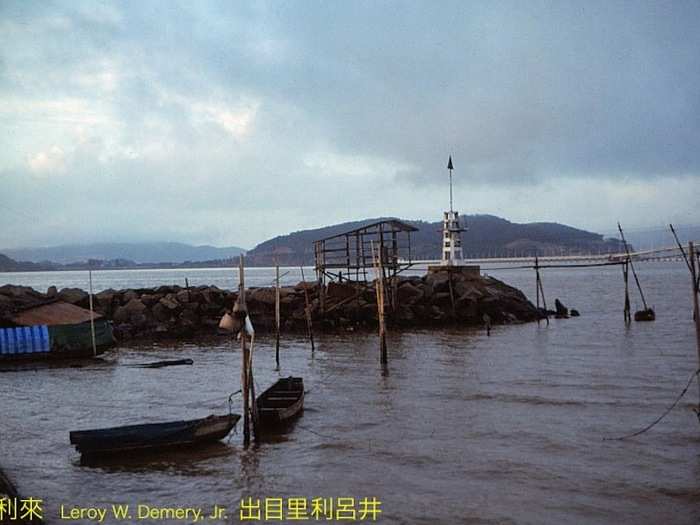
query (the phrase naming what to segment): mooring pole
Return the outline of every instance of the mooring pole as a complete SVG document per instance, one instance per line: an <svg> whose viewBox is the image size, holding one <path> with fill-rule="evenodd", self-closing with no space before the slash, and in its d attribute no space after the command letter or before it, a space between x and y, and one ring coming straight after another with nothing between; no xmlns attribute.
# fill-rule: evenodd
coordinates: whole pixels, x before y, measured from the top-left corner
<svg viewBox="0 0 700 525"><path fill-rule="evenodd" d="M238 300L239 310L238 315L243 321L240 333L242 360L242 366L241 379L243 398L244 436L244 446L248 446L250 442L250 392L249 381L250 377L249 370L249 351L246 342L246 336L245 319L247 315L247 310L245 298L244 259L244 255L239 255L239 295Z"/></svg>
<svg viewBox="0 0 700 525"><path fill-rule="evenodd" d="M541 315L540 308L540 303L539 299L540 297L539 274L539 269L538 258L539 257L535 256L535 260L536 282L536 305L538 316L537 318L538 326L540 325L540 319Z"/></svg>
<svg viewBox="0 0 700 525"><path fill-rule="evenodd" d="M380 362L384 367L388 364L388 360L386 340L384 297L384 275L381 249L380 248L378 258L375 253L375 248L373 242L372 247L376 277L375 288L377 301L379 330L380 348Z"/></svg>
<svg viewBox="0 0 700 525"><path fill-rule="evenodd" d="M96 340L94 320L93 295L92 273L90 268L89 271L89 300L90 316L91 332L91 336L93 352L93 357L96 357L97 353L96 348Z"/></svg>
<svg viewBox="0 0 700 525"><path fill-rule="evenodd" d="M280 368L280 358L279 354L280 350L280 326L281 322L280 309L280 285L279 264L275 266L276 273L275 309L276 331L276 351L275 355L276 359L276 364L278 371Z"/></svg>
<svg viewBox="0 0 700 525"><path fill-rule="evenodd" d="M629 287L628 283L629 269L629 259L627 259L624 264L622 268L625 288L624 313L624 319L626 324L631 324L631 309L629 295Z"/></svg>
<svg viewBox="0 0 700 525"><path fill-rule="evenodd" d="M539 269L539 265L538 258L536 255L535 269L536 267L536 277L537 285L542 297L542 302L545 313L545 317L547 326L549 326L549 320L546 303L545 294L543 288L542 280L540 276Z"/></svg>
<svg viewBox="0 0 700 525"><path fill-rule="evenodd" d="M315 348L313 332L310 301L307 286L307 284L305 280L303 266L299 268L301 269L302 281L304 289L305 301L305 314L307 326L307 334L309 338L311 345L312 353L315 353ZM320 287L323 287L322 283Z"/></svg>
<svg viewBox="0 0 700 525"><path fill-rule="evenodd" d="M648 307L640 284L631 256L627 242L624 235L623 231L619 222L618 223L618 229L620 233L625 249L627 257L627 260L632 271L633 276L635 280L638 290L640 294L645 311L647 311Z"/></svg>
<svg viewBox="0 0 700 525"><path fill-rule="evenodd" d="M700 369L700 309L698 300L699 288L700 288L698 280L697 261L698 257L693 242L689 242L688 246L690 258L690 264L692 281L693 303L693 314L695 327L697 354L698 352L698 364ZM699 394L699 399L698 410L700 410L700 380L698 380Z"/></svg>

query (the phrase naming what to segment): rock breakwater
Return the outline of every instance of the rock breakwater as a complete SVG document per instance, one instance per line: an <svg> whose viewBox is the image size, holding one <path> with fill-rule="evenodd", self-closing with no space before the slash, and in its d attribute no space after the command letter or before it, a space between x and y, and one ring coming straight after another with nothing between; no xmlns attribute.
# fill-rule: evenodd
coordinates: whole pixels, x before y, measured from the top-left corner
<svg viewBox="0 0 700 525"><path fill-rule="evenodd" d="M434 272L421 277L400 277L386 282L387 318L390 326L401 327L413 326L420 327L451 325L480 325L487 319L494 324L521 323L535 320L541 315L521 291L491 277L477 277L445 272ZM199 333L215 333L222 316L231 309L239 294L213 286L184 287L178 286L117 290L108 289L94 295L94 305L96 312L113 321L115 335L120 341L143 336L189 336ZM317 283L307 282L281 288L281 315L284 331L305 330L306 288L315 329L342 330L377 326L377 310L374 283L332 282L322 289ZM90 305L87 292L76 288L58 290L52 286L45 294L27 287L5 285L0 288L0 321L10 319L13 313L36 304L60 300L86 308ZM249 288L246 293L248 309L257 330L264 332L274 329L275 309L275 289L269 288Z"/></svg>

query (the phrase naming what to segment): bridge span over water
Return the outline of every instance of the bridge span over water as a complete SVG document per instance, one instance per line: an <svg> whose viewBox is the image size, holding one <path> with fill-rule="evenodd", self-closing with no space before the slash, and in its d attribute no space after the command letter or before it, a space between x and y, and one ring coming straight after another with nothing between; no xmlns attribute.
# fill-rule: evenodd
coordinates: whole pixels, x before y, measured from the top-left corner
<svg viewBox="0 0 700 525"><path fill-rule="evenodd" d="M608 264L623 263L628 257L628 253L607 253L603 254L569 254L538 256L537 259L540 266L551 264L573 265L580 264ZM655 261L670 262L682 261L683 257L678 247L674 246L641 251L630 252L629 257L632 261L637 262ZM493 257L465 258L465 264L476 265L505 264L535 265L535 256L497 256ZM402 261L403 264L409 264L413 267L429 266L442 264L440 260L414 260L410 261ZM700 246L700 241L694 241L695 246Z"/></svg>

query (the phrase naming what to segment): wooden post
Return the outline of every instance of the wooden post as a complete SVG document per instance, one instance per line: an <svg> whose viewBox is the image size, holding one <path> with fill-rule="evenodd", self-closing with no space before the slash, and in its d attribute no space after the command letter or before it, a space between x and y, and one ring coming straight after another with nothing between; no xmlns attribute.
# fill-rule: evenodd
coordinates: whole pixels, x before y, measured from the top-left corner
<svg viewBox="0 0 700 525"><path fill-rule="evenodd" d="M315 347L314 340L312 323L311 308L306 281L305 280L303 266L299 268L301 269L302 281L304 289L305 301L305 314L307 325L307 335L309 338L311 345L312 353L315 352Z"/></svg>
<svg viewBox="0 0 700 525"><path fill-rule="evenodd" d="M96 346L96 340L94 320L93 295L93 290L91 268L89 271L89 300L90 316L91 332L91 336L93 352L93 357L96 357L97 353Z"/></svg>
<svg viewBox="0 0 700 525"><path fill-rule="evenodd" d="M693 242L689 242L688 249L689 249L693 299L693 312L695 328L697 353L698 353L698 363L700 369L700 310L698 296L700 292L700 287L698 279L697 261L698 257ZM698 380L699 392L699 401L698 410L700 411L700 379ZM700 417L700 412L698 413L698 417Z"/></svg>
<svg viewBox="0 0 700 525"><path fill-rule="evenodd" d="M321 313L322 318L324 318L326 313L325 302L326 304L325 297L325 274L322 272L318 283L319 287L319 305ZM302 280L305 282L303 275L303 266L302 269ZM306 284L305 289L306 291Z"/></svg>
<svg viewBox="0 0 700 525"><path fill-rule="evenodd" d="M539 297L541 293L543 307L545 312L545 318L548 327L549 325L549 320L547 310L545 295L543 289L542 281L540 276L539 269L539 263L537 255L535 258L536 282L537 292L538 296L537 301L537 307L539 311ZM538 319L538 325L539 323L539 317Z"/></svg>
<svg viewBox="0 0 700 525"><path fill-rule="evenodd" d="M239 294L238 301L239 305L238 312L238 316L243 322L240 334L242 361L241 379L243 399L244 435L244 446L248 446L250 442L250 388L249 383L250 375L249 371L250 359L249 352L246 341L245 317L247 316L247 308L245 300L244 258L241 254L239 257Z"/></svg>
<svg viewBox="0 0 700 525"><path fill-rule="evenodd" d="M380 347L380 361L383 366L387 365L388 361L386 339L385 320L384 297L384 280L382 256L381 248L379 251L379 256L375 258L375 248L373 243L372 245L372 253L374 260L375 273L376 275L375 288L377 301L379 329Z"/></svg>
<svg viewBox="0 0 700 525"><path fill-rule="evenodd" d="M625 289L624 314L625 323L629 325L631 322L631 309L629 295L629 287L628 283L629 271L629 260L626 260L623 266L623 274Z"/></svg>
<svg viewBox="0 0 700 525"><path fill-rule="evenodd" d="M280 284L279 265L276 265L275 269L276 273L276 282L275 305L276 334L276 351L275 355L276 359L276 364L278 371L280 368L280 359L279 355L280 349L280 326L281 322L280 309Z"/></svg>
<svg viewBox="0 0 700 525"><path fill-rule="evenodd" d="M632 261L628 245L622 229L620 224L618 221L618 229L620 233L623 244L625 248L628 263L631 270L641 297L644 308L645 311L649 310L642 289L635 269Z"/></svg>
<svg viewBox="0 0 700 525"><path fill-rule="evenodd" d="M537 322L539 327L540 321L540 303L539 301L540 295L539 278L538 259L535 255L535 260L536 282L536 306L538 314Z"/></svg>
<svg viewBox="0 0 700 525"><path fill-rule="evenodd" d="M448 284L451 303L452 313L453 318L456 318L456 309L454 293L453 287L451 266L447 268L448 278Z"/></svg>

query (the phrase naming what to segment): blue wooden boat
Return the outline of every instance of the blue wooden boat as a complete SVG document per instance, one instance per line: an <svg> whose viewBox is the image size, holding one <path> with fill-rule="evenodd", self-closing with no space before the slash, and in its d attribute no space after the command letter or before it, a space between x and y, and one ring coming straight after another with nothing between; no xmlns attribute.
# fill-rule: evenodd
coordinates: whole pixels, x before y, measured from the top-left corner
<svg viewBox="0 0 700 525"><path fill-rule="evenodd" d="M124 426L101 429L77 431L70 432L70 442L84 456L106 455L125 452L143 451L175 447L190 446L217 441L227 436L241 417L238 413L221 416L211 415L205 418L190 420Z"/></svg>

